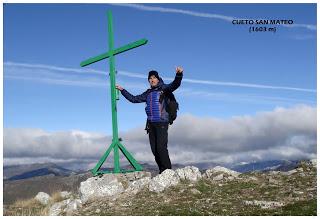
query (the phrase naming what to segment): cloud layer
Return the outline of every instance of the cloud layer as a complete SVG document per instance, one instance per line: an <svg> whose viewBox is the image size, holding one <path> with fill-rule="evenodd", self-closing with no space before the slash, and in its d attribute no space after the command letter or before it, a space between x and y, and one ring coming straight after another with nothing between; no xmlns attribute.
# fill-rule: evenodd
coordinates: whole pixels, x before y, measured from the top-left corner
<svg viewBox="0 0 320 219"><path fill-rule="evenodd" d="M277 108L270 112L262 112L252 116L242 116L234 117L228 120L223 120L210 117L206 118L201 118L190 115L180 115L173 125L169 129L169 151L172 162L177 163L200 162L209 161L227 164L276 159L308 159L316 157L316 108L304 105L300 105L293 108ZM92 168L95 163L103 154L111 142L112 137L99 133L76 131L49 132L39 129L4 128L4 159L5 165L20 162L30 163L40 161L85 161L89 163L88 168ZM123 143L139 162L153 163L153 157L143 125L119 135L124 139Z"/></svg>

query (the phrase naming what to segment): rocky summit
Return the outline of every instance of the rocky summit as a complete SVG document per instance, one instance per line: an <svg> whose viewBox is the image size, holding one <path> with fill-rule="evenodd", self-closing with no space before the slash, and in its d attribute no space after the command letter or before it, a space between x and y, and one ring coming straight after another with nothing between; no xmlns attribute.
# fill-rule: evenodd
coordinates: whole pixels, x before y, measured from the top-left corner
<svg viewBox="0 0 320 219"><path fill-rule="evenodd" d="M38 205L41 210L33 215L154 215L316 215L317 180L316 175L317 166L315 160L300 162L296 168L286 172L269 170L261 172L257 171L244 173L240 173L223 167L217 166L202 172L194 166L188 166L174 170L169 169L156 176L152 177L150 172L135 172L123 174L106 174L101 176L91 177L81 182L76 193L65 191L53 196L40 192L33 200L33 207ZM11 212L19 203L5 207L4 215L18 215Z"/></svg>

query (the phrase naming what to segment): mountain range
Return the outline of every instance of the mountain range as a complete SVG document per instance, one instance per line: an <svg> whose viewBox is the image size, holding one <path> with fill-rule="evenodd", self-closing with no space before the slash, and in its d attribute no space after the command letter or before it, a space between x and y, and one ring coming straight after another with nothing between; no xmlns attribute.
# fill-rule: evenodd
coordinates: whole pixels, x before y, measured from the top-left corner
<svg viewBox="0 0 320 219"><path fill-rule="evenodd" d="M26 179L34 177L51 175L54 176L67 176L84 173L88 172L90 170L71 170L54 163L43 163L41 164L13 165L14 166L4 166L3 171L4 180L8 180L10 181L17 180ZM270 170L279 171L287 171L293 169L297 166L299 161L279 160L272 160L268 161L254 162L242 164L228 165L222 165L217 163L211 162L205 162L182 164L173 164L172 167L174 169L181 168L185 166L194 166L199 168L203 172L207 169L212 168L216 166L222 166L242 173L252 171L266 171ZM158 174L158 169L156 165L145 163L142 164L144 170L150 172L154 175ZM131 165L126 165L121 168L126 169L132 169Z"/></svg>

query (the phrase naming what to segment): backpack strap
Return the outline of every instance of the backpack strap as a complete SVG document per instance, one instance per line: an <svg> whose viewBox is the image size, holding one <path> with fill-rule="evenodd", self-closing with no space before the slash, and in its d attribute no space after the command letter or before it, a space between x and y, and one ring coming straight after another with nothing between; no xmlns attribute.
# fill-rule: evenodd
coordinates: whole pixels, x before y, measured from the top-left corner
<svg viewBox="0 0 320 219"><path fill-rule="evenodd" d="M150 129L150 125L148 120L146 120L145 131L146 129L147 135L149 133Z"/></svg>
<svg viewBox="0 0 320 219"><path fill-rule="evenodd" d="M160 93L159 102L161 103L165 97L165 94L163 90L161 90Z"/></svg>

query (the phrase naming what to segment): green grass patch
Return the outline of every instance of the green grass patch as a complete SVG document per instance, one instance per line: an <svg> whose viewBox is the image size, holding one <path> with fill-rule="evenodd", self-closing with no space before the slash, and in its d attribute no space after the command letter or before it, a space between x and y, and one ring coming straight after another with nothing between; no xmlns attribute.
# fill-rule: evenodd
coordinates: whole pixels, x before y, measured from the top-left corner
<svg viewBox="0 0 320 219"><path fill-rule="evenodd" d="M295 203L286 205L287 206L282 207L282 215L308 216L316 216L317 214L317 199L313 199L311 200L303 201L299 201Z"/></svg>

